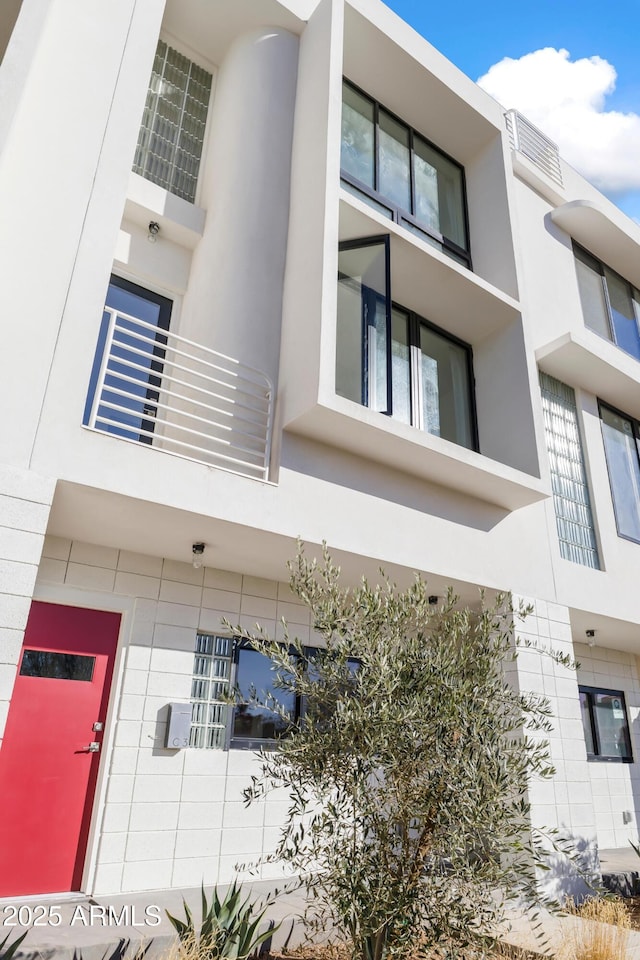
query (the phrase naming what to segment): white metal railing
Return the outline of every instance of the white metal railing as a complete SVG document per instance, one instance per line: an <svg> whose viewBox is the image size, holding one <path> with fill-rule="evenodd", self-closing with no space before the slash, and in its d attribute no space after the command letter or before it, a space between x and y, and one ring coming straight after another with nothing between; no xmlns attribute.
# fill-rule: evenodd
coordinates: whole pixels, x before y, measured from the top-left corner
<svg viewBox="0 0 640 960"><path fill-rule="evenodd" d="M505 114L507 128L512 148L520 152L530 160L547 176L559 186L563 183L558 146L521 114L517 111L512 109Z"/></svg>
<svg viewBox="0 0 640 960"><path fill-rule="evenodd" d="M149 444L164 451L252 477L268 479L272 422L273 389L269 380L262 372L218 352L124 313L105 307L103 324L89 392L87 426L133 441Z"/></svg>

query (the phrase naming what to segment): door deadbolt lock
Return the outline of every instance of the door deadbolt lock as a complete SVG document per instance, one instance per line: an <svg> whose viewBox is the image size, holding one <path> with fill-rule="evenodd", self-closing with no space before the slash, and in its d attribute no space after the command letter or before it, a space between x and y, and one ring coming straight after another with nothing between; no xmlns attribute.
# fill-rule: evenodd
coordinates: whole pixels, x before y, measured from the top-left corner
<svg viewBox="0 0 640 960"><path fill-rule="evenodd" d="M92 726L92 730L95 732L99 732L103 731L104 726L103 722L99 721L95 721Z"/></svg>
<svg viewBox="0 0 640 960"><path fill-rule="evenodd" d="M100 743L96 741L92 741L94 742L90 742L86 748L86 751L92 753L98 753L100 750Z"/></svg>

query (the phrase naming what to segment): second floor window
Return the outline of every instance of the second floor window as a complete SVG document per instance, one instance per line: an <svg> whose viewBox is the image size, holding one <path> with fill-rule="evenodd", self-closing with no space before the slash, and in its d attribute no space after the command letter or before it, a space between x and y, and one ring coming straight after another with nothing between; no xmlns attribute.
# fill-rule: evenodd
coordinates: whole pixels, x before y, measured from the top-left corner
<svg viewBox="0 0 640 960"><path fill-rule="evenodd" d="M344 184L386 215L466 266L470 267L469 245L467 232L464 175L462 167L439 150L426 139L375 101L345 80L343 87L341 174Z"/></svg>
<svg viewBox="0 0 640 960"><path fill-rule="evenodd" d="M640 360L640 292L611 269L580 247L574 244L574 250L579 289L585 324L588 328L612 342L629 354Z"/></svg>
<svg viewBox="0 0 640 960"><path fill-rule="evenodd" d="M341 396L423 430L471 449L477 449L477 441L473 397L473 373L470 347L391 300L389 237L384 236L344 242L339 248L336 374L336 393Z"/></svg>
<svg viewBox="0 0 640 960"><path fill-rule="evenodd" d="M211 74L160 40L155 57L133 167L133 171L189 202L194 202L204 137L212 80Z"/></svg>
<svg viewBox="0 0 640 960"><path fill-rule="evenodd" d="M600 414L605 452L618 534L623 537L640 543L640 422L600 403Z"/></svg>

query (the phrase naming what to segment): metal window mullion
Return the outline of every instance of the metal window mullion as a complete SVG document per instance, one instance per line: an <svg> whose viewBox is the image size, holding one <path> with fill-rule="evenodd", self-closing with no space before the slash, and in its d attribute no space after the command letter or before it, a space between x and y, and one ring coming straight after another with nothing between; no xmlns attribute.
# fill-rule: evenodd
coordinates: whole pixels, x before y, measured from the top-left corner
<svg viewBox="0 0 640 960"><path fill-rule="evenodd" d="M377 193L379 189L379 157L378 153L379 143L379 104L377 101L373 101L374 109L374 174L374 189Z"/></svg>
<svg viewBox="0 0 640 960"><path fill-rule="evenodd" d="M392 359L392 310L391 287L390 248L390 237L388 234L385 239L385 307L386 315L385 319L386 327L386 379L387 385L386 412L389 416L393 415Z"/></svg>
<svg viewBox="0 0 640 960"><path fill-rule="evenodd" d="M618 345L615 332L615 326L613 320L613 315L606 277L604 270L604 265L600 262L598 262L600 270L600 277L604 295L606 309L607 311L607 318L609 326L609 334L611 342Z"/></svg>
<svg viewBox="0 0 640 960"><path fill-rule="evenodd" d="M410 204L412 216L416 217L416 208L414 168L413 160L414 154L414 131L412 127L408 126L409 154L409 165L410 187Z"/></svg>
<svg viewBox="0 0 640 960"><path fill-rule="evenodd" d="M424 430L423 404L422 365L422 355L420 343L420 326L418 318L411 311L408 315L408 326L410 361L410 392L412 408L412 423L417 429Z"/></svg>
<svg viewBox="0 0 640 960"><path fill-rule="evenodd" d="M587 698L589 710L589 716L591 724L592 734L594 746L594 756L602 756L601 743L596 716L593 694L591 692L587 692Z"/></svg>

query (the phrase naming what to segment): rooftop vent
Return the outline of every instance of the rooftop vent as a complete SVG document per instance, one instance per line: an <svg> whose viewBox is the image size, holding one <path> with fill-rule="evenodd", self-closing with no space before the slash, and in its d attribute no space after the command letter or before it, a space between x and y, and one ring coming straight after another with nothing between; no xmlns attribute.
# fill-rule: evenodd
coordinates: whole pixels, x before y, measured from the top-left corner
<svg viewBox="0 0 640 960"><path fill-rule="evenodd" d="M507 128L512 148L520 153L532 162L536 167L559 187L563 186L558 146L521 114L517 111L512 109L505 114Z"/></svg>

